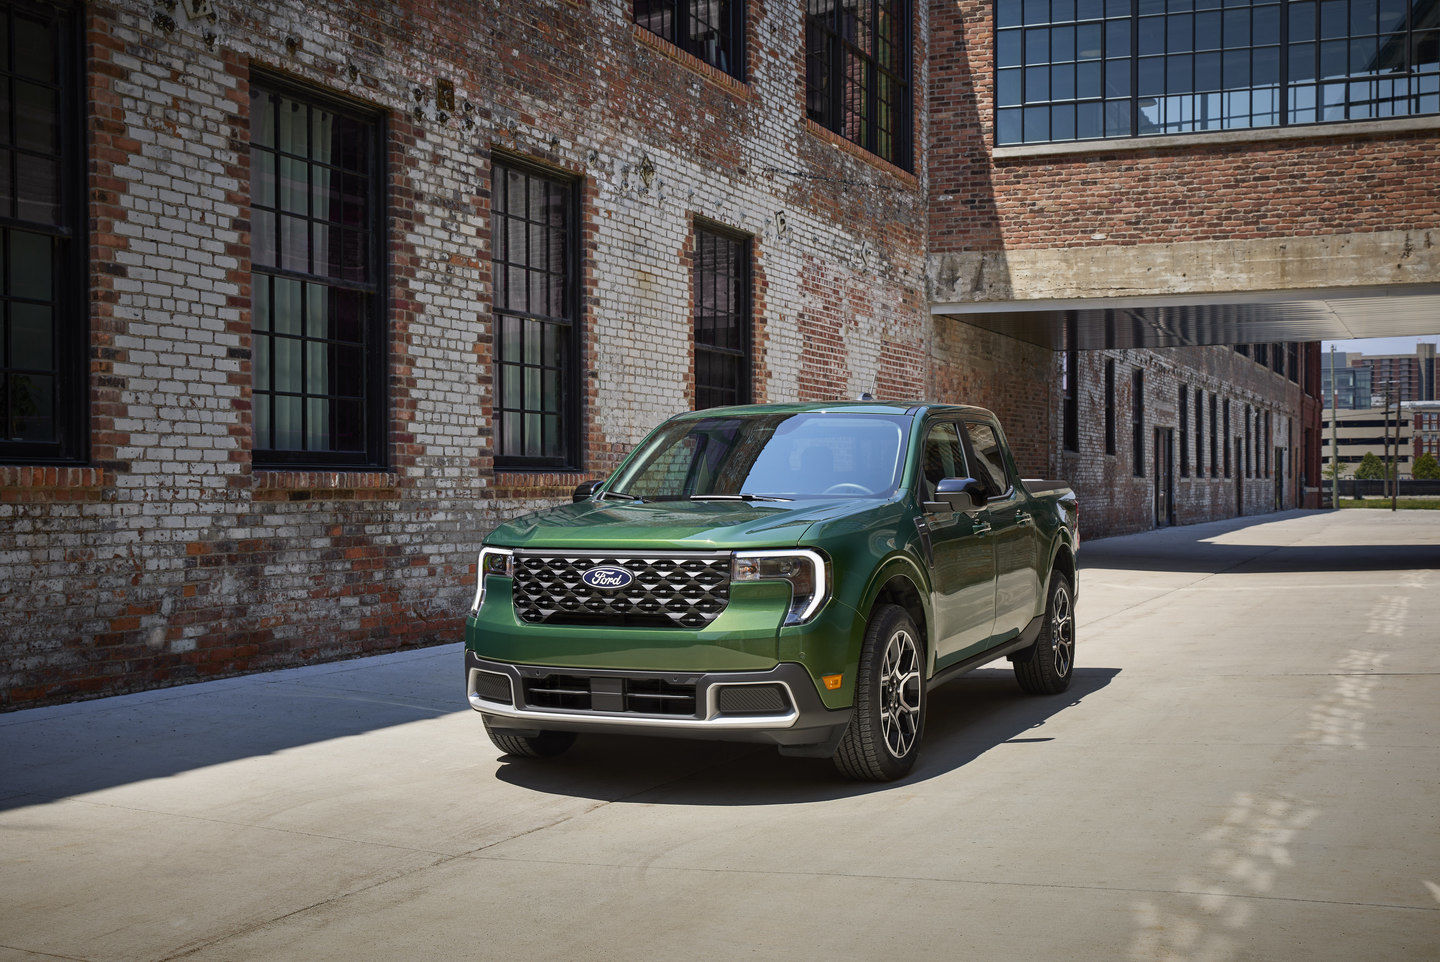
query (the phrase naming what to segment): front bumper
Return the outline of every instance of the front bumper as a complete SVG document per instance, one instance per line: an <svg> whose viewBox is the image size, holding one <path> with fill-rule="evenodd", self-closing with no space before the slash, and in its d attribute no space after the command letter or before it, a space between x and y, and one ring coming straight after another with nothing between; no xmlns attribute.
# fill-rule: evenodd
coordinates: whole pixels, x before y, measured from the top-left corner
<svg viewBox="0 0 1440 962"><path fill-rule="evenodd" d="M483 659L467 649L465 653L466 694L472 708L484 714L490 727L530 734L548 730L643 734L771 743L783 746L831 745L839 740L850 720L851 708L826 709L808 669L792 661L761 671L660 672L525 665Z"/></svg>

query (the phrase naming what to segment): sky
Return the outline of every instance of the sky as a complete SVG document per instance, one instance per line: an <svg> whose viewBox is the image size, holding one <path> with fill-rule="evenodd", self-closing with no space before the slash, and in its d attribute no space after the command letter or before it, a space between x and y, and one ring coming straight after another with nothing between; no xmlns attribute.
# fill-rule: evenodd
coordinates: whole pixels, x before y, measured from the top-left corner
<svg viewBox="0 0 1440 962"><path fill-rule="evenodd" d="M1332 344L1339 352L1355 352L1373 355L1414 353L1418 342L1440 344L1440 334L1420 337L1398 337L1326 341L1322 341L1322 350L1328 352Z"/></svg>

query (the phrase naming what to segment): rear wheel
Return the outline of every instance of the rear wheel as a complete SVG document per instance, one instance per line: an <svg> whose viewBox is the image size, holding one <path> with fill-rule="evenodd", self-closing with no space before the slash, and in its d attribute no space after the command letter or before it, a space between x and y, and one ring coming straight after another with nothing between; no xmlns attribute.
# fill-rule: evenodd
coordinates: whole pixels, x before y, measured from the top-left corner
<svg viewBox="0 0 1440 962"><path fill-rule="evenodd" d="M857 780L888 781L903 777L912 769L923 733L926 699L924 680L924 648L920 633L908 613L897 605L885 605L876 609L867 629L858 668L854 709L849 725L833 758L840 773Z"/></svg>
<svg viewBox="0 0 1440 962"><path fill-rule="evenodd" d="M1050 591L1041 632L1026 658L1015 660L1014 667L1017 681L1024 692L1031 694L1054 694L1066 691L1074 673L1075 629L1073 593L1069 580L1063 573L1056 571L1051 576Z"/></svg>
<svg viewBox="0 0 1440 962"><path fill-rule="evenodd" d="M517 734L491 725L487 717L484 721L487 734L494 745L504 753L514 756L528 758L540 758L557 756L568 750L574 743L576 736L574 732L545 731L533 736Z"/></svg>

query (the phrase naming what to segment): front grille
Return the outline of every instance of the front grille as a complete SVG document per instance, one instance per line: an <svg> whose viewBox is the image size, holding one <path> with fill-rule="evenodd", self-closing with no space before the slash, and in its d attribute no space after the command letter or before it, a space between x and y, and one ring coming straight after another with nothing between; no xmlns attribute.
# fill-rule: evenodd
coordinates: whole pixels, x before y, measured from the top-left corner
<svg viewBox="0 0 1440 962"><path fill-rule="evenodd" d="M720 615L728 604L730 585L730 558L728 554L606 555L542 554L517 551L514 556L513 600L518 618L536 624L699 628L708 625ZM580 578L588 569L602 566L623 567L634 578L628 586L610 589L589 587Z"/></svg>
<svg viewBox="0 0 1440 962"><path fill-rule="evenodd" d="M560 674L523 679L523 691L527 707L556 710L611 712L690 717L696 717L696 688L694 684L675 683L655 678L591 677Z"/></svg>

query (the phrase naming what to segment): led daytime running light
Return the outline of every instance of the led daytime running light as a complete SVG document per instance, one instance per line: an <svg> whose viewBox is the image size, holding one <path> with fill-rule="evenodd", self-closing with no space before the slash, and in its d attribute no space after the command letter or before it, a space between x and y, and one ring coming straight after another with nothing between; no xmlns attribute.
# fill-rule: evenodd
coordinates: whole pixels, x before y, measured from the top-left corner
<svg viewBox="0 0 1440 962"><path fill-rule="evenodd" d="M510 549L487 547L483 547L478 557L477 570L477 589L471 608L471 614L478 613L484 600L487 576L494 575L505 577L513 577L513 553Z"/></svg>
<svg viewBox="0 0 1440 962"><path fill-rule="evenodd" d="M829 590L827 562L819 553L806 549L784 549L778 550L736 552L732 562L732 582L779 580L791 584L792 596L791 604L783 623L787 625L801 624L811 619L827 599Z"/></svg>

